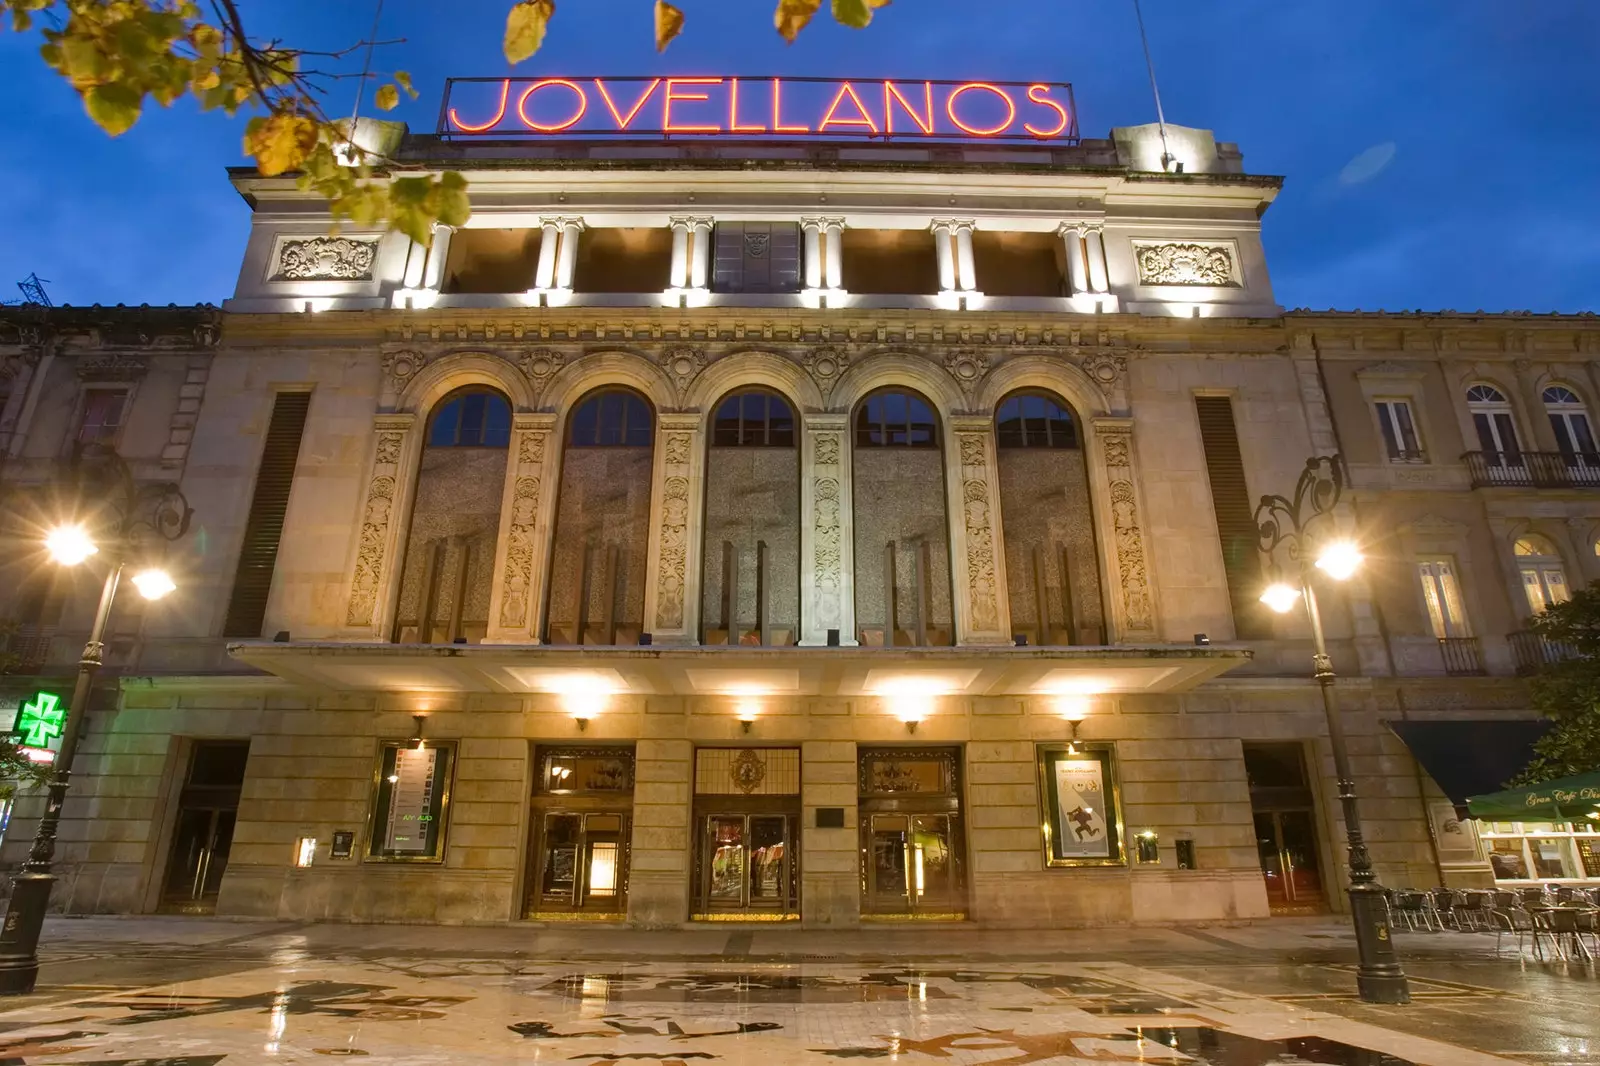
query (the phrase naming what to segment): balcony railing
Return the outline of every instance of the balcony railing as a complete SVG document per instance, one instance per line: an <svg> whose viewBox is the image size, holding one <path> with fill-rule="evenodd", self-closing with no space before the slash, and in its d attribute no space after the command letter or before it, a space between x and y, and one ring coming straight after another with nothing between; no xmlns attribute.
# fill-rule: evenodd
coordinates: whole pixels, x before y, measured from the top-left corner
<svg viewBox="0 0 1600 1066"><path fill-rule="evenodd" d="M48 661L52 642L57 632L57 627L53 625L7 624L0 628L0 661L13 656L15 660L6 663L13 673L28 673L36 670Z"/></svg>
<svg viewBox="0 0 1600 1066"><path fill-rule="evenodd" d="M1486 673L1483 666L1479 643L1477 637L1448 637L1439 638L1438 642L1446 673L1451 676L1480 676Z"/></svg>
<svg viewBox="0 0 1600 1066"><path fill-rule="evenodd" d="M1512 650L1518 674L1532 674L1550 665L1578 657L1577 649L1566 643L1550 640L1531 630L1511 632L1507 638Z"/></svg>
<svg viewBox="0 0 1600 1066"><path fill-rule="evenodd" d="M1600 488L1600 452L1508 452L1478 451L1465 453L1462 458L1469 471L1472 487Z"/></svg>

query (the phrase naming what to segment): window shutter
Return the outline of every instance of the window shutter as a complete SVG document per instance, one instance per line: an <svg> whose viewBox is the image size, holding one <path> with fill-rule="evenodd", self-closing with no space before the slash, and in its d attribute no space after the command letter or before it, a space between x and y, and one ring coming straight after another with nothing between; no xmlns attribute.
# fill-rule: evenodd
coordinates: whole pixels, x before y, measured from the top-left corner
<svg viewBox="0 0 1600 1066"><path fill-rule="evenodd" d="M1261 639L1271 635L1259 601L1262 572L1258 549L1258 533L1254 521L1230 397L1196 396L1196 406L1236 630L1241 639Z"/></svg>
<svg viewBox="0 0 1600 1066"><path fill-rule="evenodd" d="M309 392L281 392L276 397L259 468L223 632L224 637L260 637L284 521L311 396Z"/></svg>
<svg viewBox="0 0 1600 1066"><path fill-rule="evenodd" d="M801 243L799 226L795 223L751 223L720 223L715 226L712 287L714 291L734 293L786 293L801 291Z"/></svg>
<svg viewBox="0 0 1600 1066"><path fill-rule="evenodd" d="M717 223L714 227L712 285L713 291L734 293L743 292L745 283L743 253L745 225L737 223Z"/></svg>

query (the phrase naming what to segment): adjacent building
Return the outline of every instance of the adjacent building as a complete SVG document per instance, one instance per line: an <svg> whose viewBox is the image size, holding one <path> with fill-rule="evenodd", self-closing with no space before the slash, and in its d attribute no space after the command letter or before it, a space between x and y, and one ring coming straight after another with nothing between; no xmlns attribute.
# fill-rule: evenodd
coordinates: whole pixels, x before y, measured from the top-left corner
<svg viewBox="0 0 1600 1066"><path fill-rule="evenodd" d="M37 544L68 501L54 489L86 444L113 445L138 483L176 482L194 510L192 528L165 556L180 590L152 606L121 596L62 825L55 904L71 913L214 912L221 915L427 921L796 921L817 927L923 919L1017 926L1234 919L1342 908L1343 828L1304 616L1267 614L1253 511L1262 494L1291 492L1309 457L1340 454L1349 485L1331 525L1361 542L1367 566L1322 598L1367 832L1381 880L1393 886L1600 879L1596 824L1473 826L1454 805L1516 772L1537 729L1520 676L1558 653L1526 633L1528 616L1600 575L1600 459L1587 406L1600 396L1600 325L1592 315L1283 312L1273 296L1260 231L1281 181L1246 173L1239 150L1201 131L1137 127L1074 143L403 137L398 166L464 170L474 216L429 243L327 222L323 203L285 178L230 174L254 219L234 299L215 307L0 310L0 442L9 526L3 592L11 705L68 687L103 571L51 565ZM38 799L22 796L3 843L7 861L24 854Z"/></svg>

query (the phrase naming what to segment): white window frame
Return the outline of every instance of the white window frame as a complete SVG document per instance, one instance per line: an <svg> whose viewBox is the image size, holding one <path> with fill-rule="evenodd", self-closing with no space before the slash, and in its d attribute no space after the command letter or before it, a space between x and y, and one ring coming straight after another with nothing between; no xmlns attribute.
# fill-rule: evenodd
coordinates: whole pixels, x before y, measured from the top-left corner
<svg viewBox="0 0 1600 1066"><path fill-rule="evenodd" d="M1466 391L1468 409L1475 437L1481 449L1497 456L1495 465L1499 465L1499 457L1504 457L1507 464L1521 466L1520 462L1511 462L1513 455L1519 460L1523 449L1513 406L1499 387L1485 382L1470 384ZM1479 388L1492 391L1496 399L1473 399L1470 393ZM1485 448L1484 427L1488 429L1494 448ZM1511 447L1507 447L1507 441L1503 434L1503 428L1509 428ZM1477 422L1480 415L1484 417L1483 427Z"/></svg>
<svg viewBox="0 0 1600 1066"><path fill-rule="evenodd" d="M1576 391L1564 385L1552 384L1544 389L1541 396L1555 436L1562 453L1581 465L1596 463L1598 450L1593 427L1586 405ZM1563 393L1569 398L1551 399L1552 393ZM1578 446L1585 438L1588 442L1588 448ZM1564 439L1571 447L1561 447Z"/></svg>
<svg viewBox="0 0 1600 1066"><path fill-rule="evenodd" d="M1432 556L1416 560L1416 565L1419 587L1433 634L1437 639L1458 638L1469 638L1473 635L1459 576L1459 568L1453 558L1442 556Z"/></svg>
<svg viewBox="0 0 1600 1066"><path fill-rule="evenodd" d="M1600 876L1592 876L1586 873L1578 847L1579 840L1591 841L1594 848L1600 851L1600 824L1588 822L1537 823L1533 822L1491 822L1480 823L1479 835L1484 844L1486 858L1494 854L1493 842L1513 840L1520 842L1523 861L1529 877L1522 879L1496 879L1496 883L1513 885L1557 883L1590 884L1600 883ZM1531 841L1540 839L1553 839L1559 841L1565 850L1564 861L1568 869L1577 873L1572 877L1546 877L1538 876L1531 849Z"/></svg>
<svg viewBox="0 0 1600 1066"><path fill-rule="evenodd" d="M125 383L107 383L85 382L81 388L72 423L72 428L68 444L71 449L87 443L102 443L114 449L119 445L130 414L133 388ZM109 437L97 438L92 442L83 440L84 420L89 411L90 396L97 393L121 394L121 405L115 430Z"/></svg>
<svg viewBox="0 0 1600 1066"><path fill-rule="evenodd" d="M1380 436L1387 460L1391 463L1427 463L1427 456L1411 397L1385 396L1374 400L1374 411L1379 422ZM1405 430L1398 417L1398 409L1404 409L1406 422L1408 422L1413 450L1405 449ZM1396 450L1390 450L1389 436L1383 433L1386 428L1396 444Z"/></svg>
<svg viewBox="0 0 1600 1066"><path fill-rule="evenodd" d="M1533 539L1549 542L1540 534L1524 534L1512 546L1520 583L1532 615L1540 614L1556 603L1565 602L1571 598L1571 586L1561 555L1547 553L1527 554L1516 552L1516 544ZM1533 594L1536 589L1541 602L1536 605Z"/></svg>

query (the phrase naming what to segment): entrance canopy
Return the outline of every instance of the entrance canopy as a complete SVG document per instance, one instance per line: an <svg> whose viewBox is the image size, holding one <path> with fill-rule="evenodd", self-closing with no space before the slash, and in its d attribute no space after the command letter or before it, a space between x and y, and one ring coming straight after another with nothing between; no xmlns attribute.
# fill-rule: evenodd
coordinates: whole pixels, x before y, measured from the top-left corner
<svg viewBox="0 0 1600 1066"><path fill-rule="evenodd" d="M1098 695L1182 692L1250 660L1248 649L1172 646L1128 646L874 649L862 648L585 647L493 645L447 645L264 641L229 644L231 656L296 684L315 689L432 693L566 693L579 690L648 695L1029 695Z"/></svg>
<svg viewBox="0 0 1600 1066"><path fill-rule="evenodd" d="M1476 819L1514 821L1563 821L1577 819L1600 821L1600 816L1593 813L1600 809L1600 771L1556 780L1529 787L1469 797L1467 803L1471 816Z"/></svg>
<svg viewBox="0 0 1600 1066"><path fill-rule="evenodd" d="M1497 791L1528 764L1533 755L1533 744L1549 729L1549 723L1543 720L1459 719L1389 721L1385 723L1406 745L1431 778L1458 808L1465 807L1468 797Z"/></svg>

